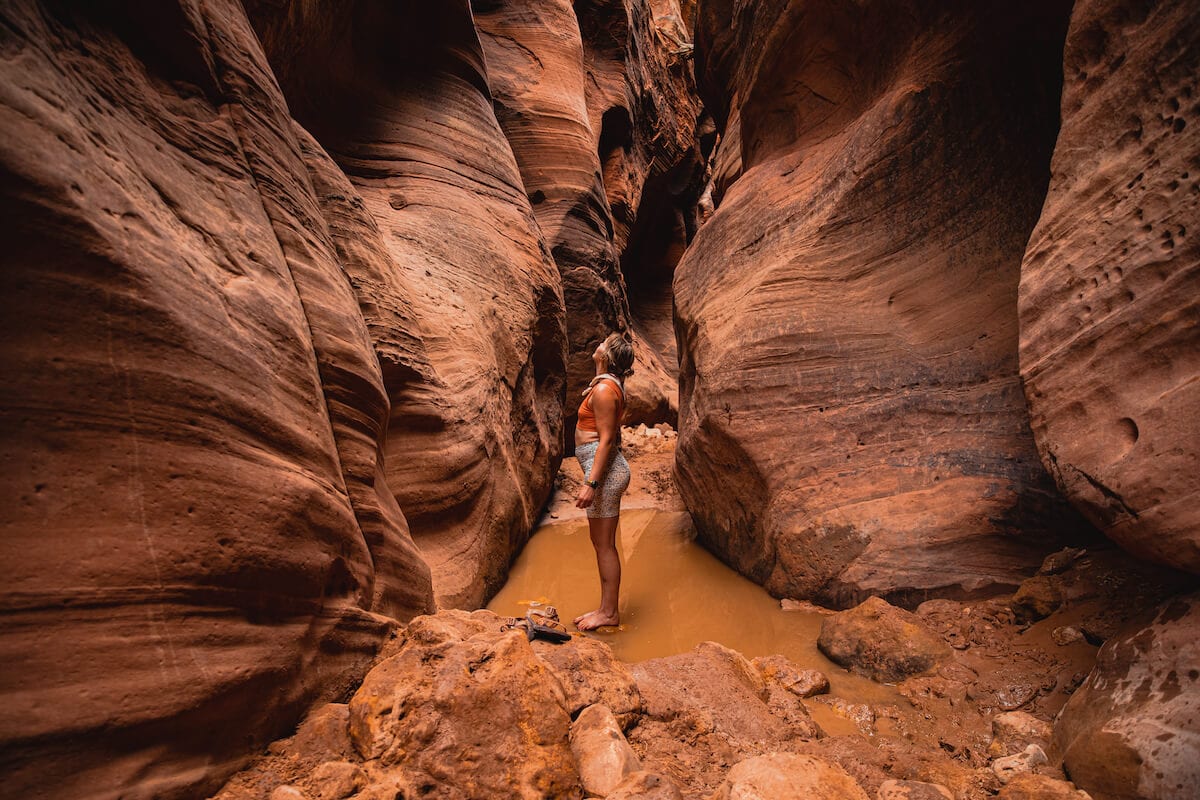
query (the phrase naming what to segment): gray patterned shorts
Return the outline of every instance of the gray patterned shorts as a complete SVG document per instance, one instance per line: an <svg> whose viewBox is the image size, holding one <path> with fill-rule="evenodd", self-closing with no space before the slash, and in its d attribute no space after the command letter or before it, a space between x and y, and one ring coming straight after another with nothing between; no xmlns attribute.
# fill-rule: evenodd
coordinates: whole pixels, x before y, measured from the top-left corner
<svg viewBox="0 0 1200 800"><path fill-rule="evenodd" d="M606 471L603 479L595 490L594 501L587 509L587 517L592 518L610 518L620 516L620 498L630 483L631 475L629 465L618 447ZM590 473L599 443L594 442L576 446L575 452L585 480Z"/></svg>

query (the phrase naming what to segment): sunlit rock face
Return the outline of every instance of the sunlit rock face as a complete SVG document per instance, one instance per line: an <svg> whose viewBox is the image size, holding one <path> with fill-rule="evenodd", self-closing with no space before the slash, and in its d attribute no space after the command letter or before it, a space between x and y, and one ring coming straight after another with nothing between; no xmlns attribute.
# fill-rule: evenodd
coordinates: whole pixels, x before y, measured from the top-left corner
<svg viewBox="0 0 1200 800"><path fill-rule="evenodd" d="M932 595L968 596L1014 586L1080 521L1061 501L1037 457L1018 375L1017 285L1024 248L1042 205L1057 125L1062 49L1070 4L1051 3L1036 10L891 2L852 7L827 2L738 4L718 1L699 5L696 70L703 96L738 153L717 158L718 175L728 182L715 215L701 230L676 270L677 333L681 349L680 426L677 478L706 545L774 593L849 605L873 593L906 605Z"/></svg>
<svg viewBox="0 0 1200 800"><path fill-rule="evenodd" d="M3 258L2 364L3 554L4 761L7 793L28 797L195 797L314 701L340 695L360 677L390 623L375 612L406 619L433 606L429 575L384 478L382 448L389 407L383 376L340 252L310 178L310 166L332 170L328 157L295 127L240 3L145 3L127 15L111 4L44 5L24 0L5 4L0 107L0 187L8 236Z"/></svg>
<svg viewBox="0 0 1200 800"><path fill-rule="evenodd" d="M1200 573L1200 379L1200 240L1195 229L1200 215L1200 118L1195 76L1200 72L1200 26L1194 5L1105 1L1076 3L1066 43L1061 133L1054 157L1049 195L1024 260L1020 283L1021 365L1033 430L1043 460L1065 494L1101 529L1134 555Z"/></svg>
<svg viewBox="0 0 1200 800"><path fill-rule="evenodd" d="M675 0L475 0L474 13L488 67L488 79L502 129L512 145L533 210L562 277L569 340L568 398L576 400L594 373L590 353L613 329L630 332L637 360L629 386L629 423L674 421L676 414L676 357L672 325L671 282L674 267L695 230L695 205L704 182L704 159L696 133L704 126L689 64L690 32Z"/></svg>
<svg viewBox="0 0 1200 800"><path fill-rule="evenodd" d="M512 152L493 112L481 50L467 2L389 3L363 0L348 10L331 3L277 9L267 3L250 3L250 12L293 113L333 157L335 169L313 168L313 180L377 351L391 407L385 474L432 574L439 605L476 608L502 584L510 560L533 528L560 460L565 338L561 289L557 271L534 219Z"/></svg>

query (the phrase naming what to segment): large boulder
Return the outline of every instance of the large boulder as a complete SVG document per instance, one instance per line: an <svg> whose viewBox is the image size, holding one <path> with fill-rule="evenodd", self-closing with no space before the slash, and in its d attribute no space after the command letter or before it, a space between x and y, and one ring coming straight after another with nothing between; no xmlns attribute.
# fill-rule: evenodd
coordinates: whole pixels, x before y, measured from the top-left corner
<svg viewBox="0 0 1200 800"><path fill-rule="evenodd" d="M5 722L0 724L6 792L26 797L195 797L222 779L252 751L293 723L309 703L343 695L361 676L393 621L432 608L430 577L383 475L389 399L379 361L308 168L332 162L298 132L240 3L65 4L18 0L4 5L4 57L0 61L0 187L7 233L2 265L0 479L7 502L2 518Z"/></svg>
<svg viewBox="0 0 1200 800"><path fill-rule="evenodd" d="M582 797L569 737L571 721L563 689L552 671L536 655L522 630L500 633L496 616L481 612L487 624L474 634L469 627L448 629L435 619L418 618L400 650L372 669L350 702L350 737L360 757L380 769L386 780L413 787L434 786L450 797Z"/></svg>
<svg viewBox="0 0 1200 800"><path fill-rule="evenodd" d="M1200 774L1200 668L1200 594L1190 594L1163 605L1148 625L1137 627L1107 641L1098 653L1096 666L1056 719L1053 742L1072 781L1098 800L1130 800L1149 797L1164 800L1183 800L1194 797Z"/></svg>
<svg viewBox="0 0 1200 800"><path fill-rule="evenodd" d="M527 538L548 495L560 460L565 334L560 278L533 216L517 164L493 110L481 48L467 0L440 3L363 1L347 10L331 2L284 8L263 0L247 4L284 93L297 118L337 163L334 170L315 169L313 178L375 346L391 406L385 474L432 575L439 606L478 608L502 584L512 557Z"/></svg>
<svg viewBox="0 0 1200 800"><path fill-rule="evenodd" d="M1200 215L1200 125L1193 95L1200 66L1200 23L1194 3L1141 3L1134 0L1084 0L1075 4L1065 50L1061 132L1052 163L1053 175L1044 208L1025 255L1019 291L1021 367L1034 435L1042 458L1064 493L1106 534L1134 555L1197 573L1200 566L1200 390L1200 243L1195 224Z"/></svg>
<svg viewBox="0 0 1200 800"><path fill-rule="evenodd" d="M680 434L675 471L705 546L778 596L814 598L846 608L873 594L908 605L932 596L977 596L1015 587L1081 520L1059 499L1036 454L1018 374L1016 288L1025 243L1040 211L1057 124L1058 73L1070 2L1010 5L762 1L748 14L730 0L700 5L696 64L700 89L727 136L720 147L739 146L738 175L676 269L675 292L680 360Z"/></svg>
<svg viewBox="0 0 1200 800"><path fill-rule="evenodd" d="M811 756L785 753L772 753L741 761L730 770L724 783L710 796L709 800L870 800L865 791L839 766Z"/></svg>
<svg viewBox="0 0 1200 800"><path fill-rule="evenodd" d="M892 606L880 598L869 598L857 607L823 618L817 644L820 650L835 663L879 681L896 682L911 676L927 674L951 658L952 648L933 632L914 614Z"/></svg>

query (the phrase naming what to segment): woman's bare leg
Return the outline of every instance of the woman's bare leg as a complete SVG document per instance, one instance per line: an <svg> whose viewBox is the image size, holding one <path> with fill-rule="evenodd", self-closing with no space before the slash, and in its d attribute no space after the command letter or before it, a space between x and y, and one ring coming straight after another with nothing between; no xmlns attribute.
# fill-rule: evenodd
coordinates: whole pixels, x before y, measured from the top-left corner
<svg viewBox="0 0 1200 800"><path fill-rule="evenodd" d="M593 630L602 626L614 626L619 624L618 602L621 573L621 566L616 546L616 535L619 517L609 518L589 518L589 528L591 541L595 550L601 585L601 600L599 609L577 617L574 622L577 628L582 631Z"/></svg>

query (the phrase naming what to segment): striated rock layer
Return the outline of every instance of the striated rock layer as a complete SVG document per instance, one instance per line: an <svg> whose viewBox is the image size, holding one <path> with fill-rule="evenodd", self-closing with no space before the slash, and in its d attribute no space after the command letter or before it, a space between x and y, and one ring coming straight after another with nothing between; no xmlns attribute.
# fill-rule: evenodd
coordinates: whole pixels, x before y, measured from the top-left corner
<svg viewBox="0 0 1200 800"><path fill-rule="evenodd" d="M671 324L670 275L694 229L695 203L702 187L703 159L695 139L700 111L688 62L675 52L691 44L675 0L595 0L575 4L564 0L501 0L476 4L475 16L488 66L488 78L501 126L511 143L534 211L562 277L569 338L568 399L576 399L594 373L590 353L613 330L628 330L635 343L636 373L630 384L629 423L674 421L676 360Z"/></svg>
<svg viewBox="0 0 1200 800"><path fill-rule="evenodd" d="M740 155L724 173L732 183L675 271L677 333L681 348L680 427L676 477L706 545L773 593L849 605L873 593L907 605L930 595L969 596L1014 587L1078 520L1057 496L1036 455L1018 376L1016 293L1021 258L1044 194L1057 117L1058 73L1068 5L998 10L890 2L852 8L829 2L786 3L781 0L746 7L726 1L701 4L697 36L697 72L701 90L724 130L735 124Z"/></svg>
<svg viewBox="0 0 1200 800"><path fill-rule="evenodd" d="M1134 555L1200 573L1200 368L1200 241L1194 228L1200 213L1200 98L1195 91L1200 66L1200 18L1189 4L1147 4L1117 0L1089 0L1076 4L1066 45L1061 135L1055 152L1050 192L1024 261L1020 283L1021 366L1034 434L1043 460L1065 494L1100 528Z"/></svg>
<svg viewBox="0 0 1200 800"><path fill-rule="evenodd" d="M387 442L387 480L407 518L414 538L431 569L439 605L476 608L501 586L511 558L527 538L544 503L560 459L565 334L559 277L534 220L514 158L493 113L480 46L468 3L397 3L363 1L348 13L333 4L289 8L286 13L265 2L248 5L293 112L331 154L342 172L314 167L314 181L379 356L392 410Z"/></svg>
<svg viewBox="0 0 1200 800"><path fill-rule="evenodd" d="M176 797L209 785L316 699L335 697L360 676L390 622L372 612L403 618L431 608L430 578L382 475L381 439L389 416L383 376L304 162L329 162L298 135L243 12L235 2L161 4L128 17L89 7L54 12L32 1L6 4L0 104L0 184L9 236L3 259L2 414L3 550L3 744L7 791L26 797ZM244 735L230 737L225 724L236 719Z"/></svg>

